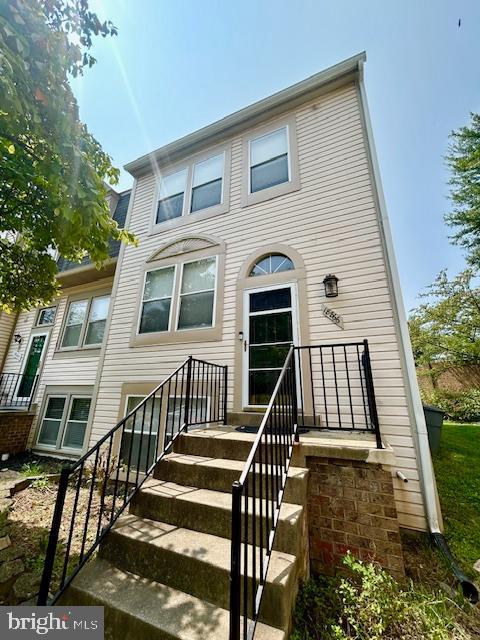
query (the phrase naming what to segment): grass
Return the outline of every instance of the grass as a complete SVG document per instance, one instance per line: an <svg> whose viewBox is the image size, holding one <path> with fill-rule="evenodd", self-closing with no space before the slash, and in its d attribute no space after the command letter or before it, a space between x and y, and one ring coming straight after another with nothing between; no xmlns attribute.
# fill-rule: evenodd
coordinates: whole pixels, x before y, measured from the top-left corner
<svg viewBox="0 0 480 640"><path fill-rule="evenodd" d="M452 550L464 570L470 577L478 579L480 575L473 569L473 565L480 557L480 424L461 424L446 422L443 427L439 453L434 458L434 464L445 529L445 534Z"/></svg>

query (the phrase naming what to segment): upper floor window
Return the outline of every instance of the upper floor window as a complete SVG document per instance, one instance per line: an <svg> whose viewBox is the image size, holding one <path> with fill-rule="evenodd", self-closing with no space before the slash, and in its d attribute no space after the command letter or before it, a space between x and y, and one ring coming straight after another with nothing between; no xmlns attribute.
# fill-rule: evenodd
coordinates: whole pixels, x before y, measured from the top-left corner
<svg viewBox="0 0 480 640"><path fill-rule="evenodd" d="M199 212L209 210L216 212L223 212L225 195L224 183L225 177L226 151L214 155L204 156L198 160L194 160L179 170L161 177L158 193L158 199L155 215L155 224L160 224L177 219ZM220 206L222 211L217 210Z"/></svg>
<svg viewBox="0 0 480 640"><path fill-rule="evenodd" d="M224 154L222 153L195 164L193 170L191 205L190 211L193 212L220 204L222 201L222 185L224 169Z"/></svg>
<svg viewBox="0 0 480 640"><path fill-rule="evenodd" d="M110 299L110 295L104 295L85 299L72 301L69 306L66 319L61 345L61 349L68 349L86 347L93 347L100 346L103 340Z"/></svg>
<svg viewBox="0 0 480 640"><path fill-rule="evenodd" d="M40 309L37 319L37 326L46 325L51 325L54 323L56 312L56 306L51 306L53 307L48 307Z"/></svg>
<svg viewBox="0 0 480 640"><path fill-rule="evenodd" d="M160 332L172 331L172 318L176 318L174 330L205 328L213 326L217 270L217 256L197 260L164 267L146 272L139 324L139 333Z"/></svg>
<svg viewBox="0 0 480 640"><path fill-rule="evenodd" d="M160 184L159 198L157 212L156 222L160 223L183 215L185 188L186 190L187 169L183 169L175 173L163 177Z"/></svg>
<svg viewBox="0 0 480 640"><path fill-rule="evenodd" d="M287 256L283 254L269 254L255 263L249 274L250 277L266 275L292 270L295 268L291 259Z"/></svg>
<svg viewBox="0 0 480 640"><path fill-rule="evenodd" d="M250 181L250 193L254 193L274 186L289 181L288 139L287 126L255 139L250 140L250 155L249 159Z"/></svg>

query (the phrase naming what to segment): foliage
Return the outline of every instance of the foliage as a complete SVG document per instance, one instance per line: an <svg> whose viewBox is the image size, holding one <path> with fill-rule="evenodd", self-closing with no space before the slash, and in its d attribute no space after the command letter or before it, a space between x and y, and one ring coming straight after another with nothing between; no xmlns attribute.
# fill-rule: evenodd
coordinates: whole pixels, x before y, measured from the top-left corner
<svg viewBox="0 0 480 640"><path fill-rule="evenodd" d="M480 364L480 290L474 283L475 273L471 270L467 269L450 280L445 269L441 272L433 284L420 296L427 300L412 312L409 322L410 333L416 365L437 365L431 374L440 375L443 366L473 364Z"/></svg>
<svg viewBox="0 0 480 640"><path fill-rule="evenodd" d="M59 290L55 277L57 269L52 250L56 250L68 260L80 261L87 253L98 268L108 258L109 240L135 241L133 236L119 227L111 217L106 199L108 188L105 181L115 185L119 171L113 167L110 158L80 120L77 106L68 79L82 73L85 67L90 67L96 62L89 52L93 36L116 35L116 28L109 22L101 23L96 15L89 10L87 0L0 0L0 204L0 307L8 311L26 309L50 302Z"/></svg>
<svg viewBox="0 0 480 640"><path fill-rule="evenodd" d="M46 474L50 474L59 473L61 468L61 464L57 463L53 463L47 459L45 463L41 461L32 461L24 463L20 469L21 474L26 477L38 476Z"/></svg>
<svg viewBox="0 0 480 640"><path fill-rule="evenodd" d="M478 579L478 575L473 569L473 565L480 557L480 471L480 425L461 425L444 423L442 431L440 451L434 458L434 467L445 528L445 533L454 554L469 577Z"/></svg>
<svg viewBox="0 0 480 640"><path fill-rule="evenodd" d="M443 594L429 592L415 586L410 582L404 589L386 572L373 563L363 563L348 553L343 562L349 570L349 577L320 578L309 581L302 589L295 612L295 628L290 640L346 640L350 638L357 640L396 640L400 639L419 640L466 640L471 637L456 622L453 613L456 605Z"/></svg>
<svg viewBox="0 0 480 640"><path fill-rule="evenodd" d="M471 124L451 133L450 137L452 142L446 159L452 173L450 181L451 189L450 197L453 203L453 211L445 216L446 222L456 230L453 241L466 249L469 262L476 267L480 267L480 114L471 113Z"/></svg>
<svg viewBox="0 0 480 640"><path fill-rule="evenodd" d="M423 400L428 404L435 405L442 409L447 417L452 420L462 422L474 422L480 420L480 390L476 388L472 388L465 391L451 391L438 389L434 389L431 393L422 393Z"/></svg>

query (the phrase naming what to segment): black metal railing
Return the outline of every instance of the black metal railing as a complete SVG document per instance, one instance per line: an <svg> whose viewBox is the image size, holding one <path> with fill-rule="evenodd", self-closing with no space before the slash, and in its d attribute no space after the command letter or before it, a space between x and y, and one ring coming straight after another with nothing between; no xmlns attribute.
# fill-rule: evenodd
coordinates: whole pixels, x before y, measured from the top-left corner
<svg viewBox="0 0 480 640"><path fill-rule="evenodd" d="M25 409L30 410L36 388L38 379L38 375L32 375L12 373L0 373L0 409Z"/></svg>
<svg viewBox="0 0 480 640"><path fill-rule="evenodd" d="M297 430L297 395L294 350L291 346L265 414L240 478L232 487L231 568L230 601L230 640L251 639L254 634L270 559L289 466L292 454L294 441L298 439Z"/></svg>
<svg viewBox="0 0 480 640"><path fill-rule="evenodd" d="M257 435L240 477L232 486L231 567L230 598L230 640L249 640L253 638L258 617L289 467L292 456L294 442L298 440L299 427L304 426L310 429L326 429L371 432L375 435L377 447L382 449L368 342L364 341L351 343L295 347L290 348Z"/></svg>
<svg viewBox="0 0 480 640"><path fill-rule="evenodd" d="M190 357L146 397L84 455L71 466L65 466L61 471L37 605L54 604L89 558L154 469L158 461L171 449L176 438L192 426L226 422L227 368Z"/></svg>
<svg viewBox="0 0 480 640"><path fill-rule="evenodd" d="M298 384L302 394L299 409L299 426L305 426L311 429L322 429L348 431L369 431L374 433L378 448L382 448L370 357L368 340L360 342L295 347L296 370L298 371Z"/></svg>

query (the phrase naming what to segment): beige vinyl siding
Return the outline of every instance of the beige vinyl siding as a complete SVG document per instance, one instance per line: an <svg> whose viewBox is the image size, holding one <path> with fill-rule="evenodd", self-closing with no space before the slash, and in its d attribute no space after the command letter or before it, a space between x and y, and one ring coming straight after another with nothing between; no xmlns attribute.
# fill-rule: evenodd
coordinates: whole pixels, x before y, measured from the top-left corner
<svg viewBox="0 0 480 640"><path fill-rule="evenodd" d="M95 289L107 290L112 284L112 278L85 285L70 288L65 290L61 296L53 303L57 305L55 321L53 327L35 327L34 323L37 316L37 309L20 315L14 332L21 334L23 339L20 349L21 360L16 359L13 354L19 347L12 342L7 357L4 370L11 372L21 372L26 354L27 347L31 333L49 332L47 348L43 361L43 366L39 372L40 376L39 383L35 394L34 401L37 406L37 415L32 426L29 441L29 446L34 446L34 439L39 412L43 403L46 386L76 386L94 385L97 373L99 360L99 350L95 349L91 354L78 356L76 351L62 354L60 358L55 353L58 347L69 297L85 293L86 297Z"/></svg>
<svg viewBox="0 0 480 640"><path fill-rule="evenodd" d="M4 362L6 354L10 341L12 335L12 331L16 320L16 314L7 314L6 312L0 311L0 368ZM3 371L8 371L4 368L3 366Z"/></svg>
<svg viewBox="0 0 480 640"><path fill-rule="evenodd" d="M311 344L369 339L381 429L384 437L395 449L398 466L410 480L407 485L394 478L396 498L401 525L421 529L426 528L415 449L412 438L396 330L368 163L356 88L352 85L339 89L295 110L298 141L301 190L241 209L241 135L232 139L232 168L229 213L153 236L148 235L154 192L154 176L149 174L138 179L129 227L139 238L140 246L125 248L118 276L118 288L101 377L90 442L94 442L115 424L118 419L122 384L128 382L159 382L190 354L229 366L229 409L233 401L233 384L240 384L241 371L234 371L234 353L237 337L237 283L241 267L253 250L281 242L295 249L303 257L307 276L307 308L300 309L300 314L308 313ZM214 236L226 242L226 252L222 341L217 342L155 345L130 348L131 329L145 261L162 243L188 234ZM339 276L339 295L330 305L344 317L345 330L341 331L322 315L321 304L325 302L322 280L329 271Z"/></svg>

